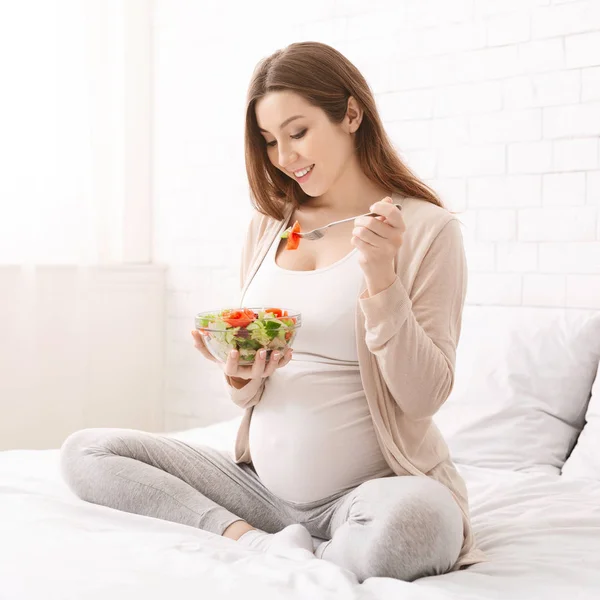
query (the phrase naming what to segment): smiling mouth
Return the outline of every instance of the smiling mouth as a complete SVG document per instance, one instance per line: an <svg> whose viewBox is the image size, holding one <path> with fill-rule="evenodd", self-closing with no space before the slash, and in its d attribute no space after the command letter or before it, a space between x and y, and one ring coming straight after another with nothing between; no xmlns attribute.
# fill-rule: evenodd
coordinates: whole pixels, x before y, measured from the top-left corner
<svg viewBox="0 0 600 600"><path fill-rule="evenodd" d="M313 170L313 169L315 165L314 164L304 169L298 170L293 172L294 176L298 179L300 179L304 177Z"/></svg>

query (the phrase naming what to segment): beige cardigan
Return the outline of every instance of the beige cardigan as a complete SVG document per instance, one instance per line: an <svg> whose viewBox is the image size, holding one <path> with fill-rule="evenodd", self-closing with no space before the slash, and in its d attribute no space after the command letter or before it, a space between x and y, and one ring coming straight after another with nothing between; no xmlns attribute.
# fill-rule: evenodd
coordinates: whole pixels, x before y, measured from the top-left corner
<svg viewBox="0 0 600 600"><path fill-rule="evenodd" d="M462 314L467 284L467 267L459 221L445 209L425 201L392 194L393 201L402 203L406 231L395 261L396 281L388 288L369 298L365 280L357 298L355 323L360 374L380 447L388 464L397 475L429 476L447 486L453 494L463 513L464 539L459 559L452 570L487 560L485 554L476 547L470 522L467 490L463 479L452 462L447 445L432 418L449 395L453 386L456 349L460 334ZM288 224L293 208L290 204L282 222L254 210L243 247L240 272L241 298L276 236L280 235ZM249 446L249 426L253 408L260 400L266 379L252 380L239 390L232 386L229 377L225 375L226 386L233 402L245 410L237 435L234 459L238 463L251 461Z"/></svg>

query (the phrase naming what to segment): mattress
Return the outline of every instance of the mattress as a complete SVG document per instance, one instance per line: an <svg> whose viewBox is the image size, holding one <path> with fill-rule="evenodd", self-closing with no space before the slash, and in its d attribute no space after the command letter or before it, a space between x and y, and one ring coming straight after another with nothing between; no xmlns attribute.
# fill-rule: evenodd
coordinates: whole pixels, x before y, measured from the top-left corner
<svg viewBox="0 0 600 600"><path fill-rule="evenodd" d="M59 450L16 450L0 452L0 600L62 599L93 600L175 599L314 599L318 598L355 599L429 599L446 598L477 599L600 599L600 481L564 480L558 475L526 473L457 465L469 488L474 530L480 547L488 554L489 561L455 573L423 578L411 583L387 578L372 578L359 585L353 573L317 558L272 556L239 546L236 542L191 527L87 503L74 496L60 477ZM186 441L230 449L237 426L237 419L206 428L168 434Z"/></svg>

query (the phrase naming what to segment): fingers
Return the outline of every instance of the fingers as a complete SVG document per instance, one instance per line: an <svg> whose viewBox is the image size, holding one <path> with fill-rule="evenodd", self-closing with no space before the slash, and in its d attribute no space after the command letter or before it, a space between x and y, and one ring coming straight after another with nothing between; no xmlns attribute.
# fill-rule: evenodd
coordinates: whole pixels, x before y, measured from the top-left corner
<svg viewBox="0 0 600 600"><path fill-rule="evenodd" d="M395 207L392 199L388 196L383 199L376 202L369 207L369 212L377 212L386 216L391 214L390 207L391 205L395 209L398 207Z"/></svg>
<svg viewBox="0 0 600 600"><path fill-rule="evenodd" d="M231 350L228 354L223 370L226 375L233 377L242 377L242 374L239 372L241 368L239 366L239 351L235 350Z"/></svg>
<svg viewBox="0 0 600 600"><path fill-rule="evenodd" d="M266 350L263 348L256 353L254 361L251 368L252 378L257 378L266 377L265 370L267 363L266 354Z"/></svg>
<svg viewBox="0 0 600 600"><path fill-rule="evenodd" d="M287 348L284 350L282 350L283 354L277 365L277 369L286 365L291 361L293 355L293 351L291 348Z"/></svg>
<svg viewBox="0 0 600 600"><path fill-rule="evenodd" d="M213 362L218 362L216 358L212 355L206 346L204 342L203 336L200 334L198 330L192 330L191 334L194 340L194 347L200 351L202 355Z"/></svg>
<svg viewBox="0 0 600 600"><path fill-rule="evenodd" d="M239 351L231 350L228 354L223 369L224 373L229 376L245 379L254 379L263 377L265 369L266 356L261 356L261 352L257 352L253 364L248 366L239 365Z"/></svg>
<svg viewBox="0 0 600 600"><path fill-rule="evenodd" d="M276 350L271 353L270 359L266 367L264 376L267 377L269 376L280 366L282 358L282 353L280 350Z"/></svg>
<svg viewBox="0 0 600 600"><path fill-rule="evenodd" d="M275 350L271 352L270 359L267 361L265 349L259 350L256 354L252 365L239 365L239 351L230 351L227 356L225 364L215 358L208 349L200 332L193 329L191 333L194 340L194 346L208 359L222 366L223 373L231 377L236 377L244 379L266 378L272 374L276 369L286 365L291 361L292 355L292 350L288 348Z"/></svg>
<svg viewBox="0 0 600 600"><path fill-rule="evenodd" d="M257 352L252 365L244 366L239 366L239 354L235 357L229 354L223 370L228 376L250 379L266 378L273 374L276 369L286 365L291 360L292 354L291 349L286 349L286 351L278 350L272 352L268 362L266 356L266 350L264 355L261 354L262 350Z"/></svg>
<svg viewBox="0 0 600 600"><path fill-rule="evenodd" d="M388 196L387 199L376 202L369 208L370 212L378 213L381 216L373 217L366 217L369 218L373 218L379 221L385 221L393 227L399 228L403 232L405 229L405 224L401 214L401 206L396 206ZM368 225L365 221L358 224L361 225ZM361 219L365 219L365 217L360 217Z"/></svg>

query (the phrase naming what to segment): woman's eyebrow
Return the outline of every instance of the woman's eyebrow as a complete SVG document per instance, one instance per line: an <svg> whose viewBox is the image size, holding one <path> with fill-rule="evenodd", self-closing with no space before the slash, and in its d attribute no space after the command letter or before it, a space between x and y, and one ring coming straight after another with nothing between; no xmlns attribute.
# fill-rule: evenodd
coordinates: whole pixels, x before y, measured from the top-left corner
<svg viewBox="0 0 600 600"><path fill-rule="evenodd" d="M285 120L280 126L280 130L282 129L288 124L292 121L299 118L303 118L303 115L295 115ZM268 131L264 129L260 128L259 127L259 131L268 133Z"/></svg>

